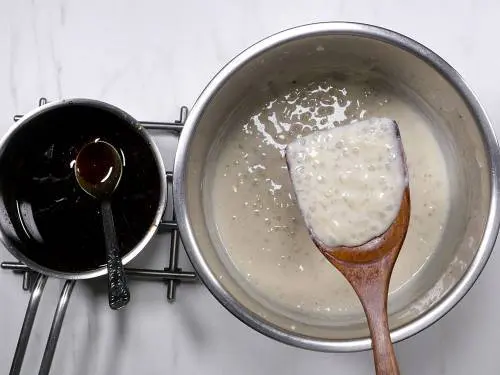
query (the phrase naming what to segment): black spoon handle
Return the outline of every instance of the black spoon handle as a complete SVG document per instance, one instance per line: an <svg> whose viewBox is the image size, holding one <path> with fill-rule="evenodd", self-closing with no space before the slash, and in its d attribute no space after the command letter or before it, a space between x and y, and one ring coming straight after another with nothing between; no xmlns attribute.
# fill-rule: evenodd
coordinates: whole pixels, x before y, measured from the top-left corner
<svg viewBox="0 0 500 375"><path fill-rule="evenodd" d="M128 288L123 266L121 259L114 222L110 200L103 200L101 203L101 211L107 255L108 283L108 288L109 306L115 310L123 307L130 301L130 293Z"/></svg>

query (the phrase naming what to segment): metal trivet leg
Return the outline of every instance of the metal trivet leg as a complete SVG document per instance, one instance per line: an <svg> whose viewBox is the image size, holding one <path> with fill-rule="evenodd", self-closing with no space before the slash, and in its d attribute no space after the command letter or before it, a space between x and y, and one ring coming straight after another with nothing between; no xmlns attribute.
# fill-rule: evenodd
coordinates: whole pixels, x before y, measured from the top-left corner
<svg viewBox="0 0 500 375"><path fill-rule="evenodd" d="M141 279L155 281L163 281L174 280L182 282L197 282L197 276L194 272L184 271L174 271L162 270L131 268L125 266L125 271L128 277L132 279ZM23 273L23 275L28 272L32 274L36 274L28 268L25 264L18 262L1 262L0 268L8 270L11 270L16 273ZM172 225L177 225L170 222L162 222L161 226L171 230ZM23 280L23 286L24 284L24 278Z"/></svg>
<svg viewBox="0 0 500 375"><path fill-rule="evenodd" d="M179 232L177 228L171 232L171 252L169 262L169 268L164 270L168 271L182 271L178 267L179 248L180 238ZM180 281L171 279L167 281L167 299L171 302L175 301L176 293L176 288ZM174 214L174 221L175 219L175 212Z"/></svg>
<svg viewBox="0 0 500 375"><path fill-rule="evenodd" d="M167 222L161 223L170 231L171 235L170 254L168 268L165 268L165 271L172 272L178 272L186 274L191 274L183 272L178 266L179 254L179 247L181 240L175 215L175 210L172 213L172 220ZM176 290L180 280L169 279L166 281L167 289L167 300L170 302L174 302L176 297ZM173 178L173 172L167 172L167 179L170 184Z"/></svg>
<svg viewBox="0 0 500 375"><path fill-rule="evenodd" d="M175 211L173 211L171 220L162 222L160 224L163 229L171 232L170 254L168 267L164 269L165 272L178 273L183 275L189 278L197 276L191 272L184 272L178 267L179 251L179 246L181 239L175 215ZM172 123L166 123L142 121L141 123L146 129L155 130L163 130L180 133L182 130L188 114L188 108L182 105L180 112L179 119ZM170 302L174 302L176 297L176 289L182 279L166 278L167 292L167 300ZM170 186L173 178L173 173L167 170L166 175Z"/></svg>

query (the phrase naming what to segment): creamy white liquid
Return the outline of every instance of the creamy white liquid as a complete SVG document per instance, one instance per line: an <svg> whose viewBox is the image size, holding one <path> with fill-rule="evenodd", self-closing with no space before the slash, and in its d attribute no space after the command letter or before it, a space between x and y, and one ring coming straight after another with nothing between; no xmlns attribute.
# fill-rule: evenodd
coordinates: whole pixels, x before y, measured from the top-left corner
<svg viewBox="0 0 500 375"><path fill-rule="evenodd" d="M288 145L286 152L289 170L300 209L305 222L315 239L330 248L340 246L356 246L364 244L386 232L397 216L404 190L407 184L403 156L396 122L386 118L374 118L318 132L300 138Z"/></svg>
<svg viewBox="0 0 500 375"><path fill-rule="evenodd" d="M362 82L338 82L325 80L305 87L298 87L266 103L244 122L227 124L228 130L219 146L220 152L213 161L214 170L209 173L205 186L210 186L210 193L206 194L205 209L213 211L217 234L237 271L255 294L283 313L305 321L311 318L323 320L328 324L337 317L349 315L363 316L361 305L349 284L318 250L311 240L296 203L284 156L287 144L314 131L371 117L389 117L398 123L407 161L412 207L408 233L391 278L389 304L415 280L438 245L446 222L450 198L448 180L443 155L422 113L397 95Z"/></svg>

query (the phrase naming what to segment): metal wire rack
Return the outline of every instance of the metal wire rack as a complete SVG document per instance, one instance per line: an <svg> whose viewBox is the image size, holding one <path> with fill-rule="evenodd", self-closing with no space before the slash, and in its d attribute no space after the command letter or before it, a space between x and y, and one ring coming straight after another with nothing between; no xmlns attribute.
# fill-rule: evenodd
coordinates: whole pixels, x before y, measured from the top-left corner
<svg viewBox="0 0 500 375"><path fill-rule="evenodd" d="M125 268L125 272L130 279L138 278L148 280L165 282L167 287L167 299L170 303L175 301L177 287L180 282L195 282L198 278L194 272L183 271L179 266L179 246L181 241L173 209L170 218L163 218L158 231L157 236L168 231L171 235L170 247L166 250L170 253L167 267L163 269ZM1 262L0 267L23 275L22 289L30 292L30 297L21 329L9 374L16 375L20 373L34 321L36 316L40 300L48 277L32 270L21 262ZM39 375L48 375L49 373L69 301L76 281L68 279L63 286L55 312L39 370ZM141 123L144 128L152 130L162 130L179 134L182 130L189 110L184 105L180 110L179 119L172 122L156 122L142 121ZM173 171L166 171L167 183L170 190L173 175ZM40 98L38 105L42 106L48 103L47 98ZM21 119L23 115L14 115L14 121Z"/></svg>

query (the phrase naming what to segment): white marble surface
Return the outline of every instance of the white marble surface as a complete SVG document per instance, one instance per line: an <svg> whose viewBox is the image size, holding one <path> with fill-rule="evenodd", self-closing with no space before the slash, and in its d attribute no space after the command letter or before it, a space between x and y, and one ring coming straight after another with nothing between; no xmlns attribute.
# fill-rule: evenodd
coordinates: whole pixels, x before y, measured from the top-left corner
<svg viewBox="0 0 500 375"><path fill-rule="evenodd" d="M191 106L203 87L225 62L250 44L281 29L304 23L328 20L351 20L381 25L411 36L434 50L459 70L474 89L500 132L500 102L498 31L500 4L494 0L405 1L315 0L274 1L214 0L152 1L0 0L0 132L4 132L11 123L11 115L32 109L41 95L53 99L76 96L96 98L118 105L139 119L170 120L176 118L179 105ZM164 284L139 281L131 285L134 301L125 311L111 312L106 305L105 285L101 282L77 283L68 311L51 374L79 375L184 374L369 374L373 373L371 353L331 354L308 352L277 343L251 330L222 308L201 285L180 287L177 303L171 305L166 302ZM404 375L464 375L468 374L495 375L500 373L500 295L499 254L495 252L478 283L457 308L429 330L395 346ZM0 374L7 374L29 295L21 291L21 278L3 270L0 277ZM22 374L36 374L61 282L50 279L40 307ZM169 242L163 237L156 240L135 264L160 265L167 260L161 247ZM11 259L4 249L0 249L0 260Z"/></svg>

